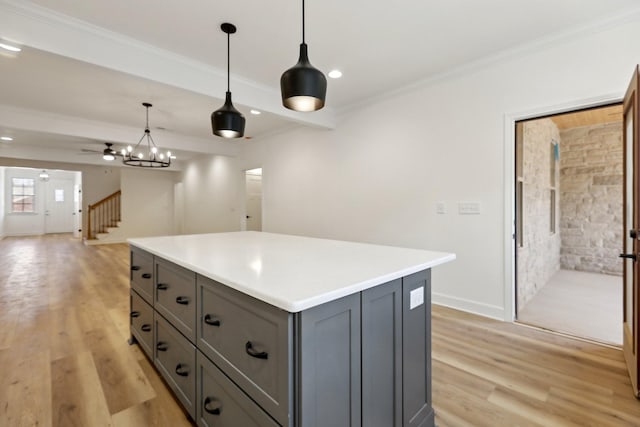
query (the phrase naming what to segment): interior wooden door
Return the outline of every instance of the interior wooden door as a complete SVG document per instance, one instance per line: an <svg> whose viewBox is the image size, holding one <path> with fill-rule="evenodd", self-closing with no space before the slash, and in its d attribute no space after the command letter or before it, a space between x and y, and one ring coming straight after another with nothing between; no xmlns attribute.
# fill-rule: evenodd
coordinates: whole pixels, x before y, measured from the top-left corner
<svg viewBox="0 0 640 427"><path fill-rule="evenodd" d="M640 304L639 279L640 263L638 256L640 245L639 236L640 220L639 173L640 141L639 126L640 115L638 98L640 94L639 87L640 82L638 66L636 68L624 98L623 111L624 176L624 228L623 232L624 252L621 256L624 260L623 319L623 349L630 376L634 394L640 398L640 372L639 339L640 320L638 311Z"/></svg>

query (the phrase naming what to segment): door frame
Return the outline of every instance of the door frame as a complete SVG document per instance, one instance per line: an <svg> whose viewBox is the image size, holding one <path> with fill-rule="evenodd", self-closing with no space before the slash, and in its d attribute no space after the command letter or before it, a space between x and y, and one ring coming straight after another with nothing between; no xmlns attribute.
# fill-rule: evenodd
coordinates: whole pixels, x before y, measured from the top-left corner
<svg viewBox="0 0 640 427"><path fill-rule="evenodd" d="M515 150L516 136L515 127L517 121L533 119L578 110L603 106L622 102L626 88L617 93L599 96L591 98L574 100L563 104L540 107L533 109L504 113L504 165L504 233L503 237L504 251L503 275L504 291L504 304L503 321L514 322L515 318L516 303L515 299L516 271L515 267L516 253L515 234L516 230L515 225L516 218L515 213Z"/></svg>

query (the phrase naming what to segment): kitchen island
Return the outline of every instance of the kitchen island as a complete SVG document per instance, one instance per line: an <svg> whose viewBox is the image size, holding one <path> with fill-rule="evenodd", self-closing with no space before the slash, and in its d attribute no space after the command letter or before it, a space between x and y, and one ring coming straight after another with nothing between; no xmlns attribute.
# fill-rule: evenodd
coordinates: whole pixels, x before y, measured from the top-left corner
<svg viewBox="0 0 640 427"><path fill-rule="evenodd" d="M352 426L434 426L434 413L431 405L430 268L454 260L455 254L259 232L234 232L209 234L131 239L131 334L167 382L190 416L201 426L295 426L299 427Z"/></svg>

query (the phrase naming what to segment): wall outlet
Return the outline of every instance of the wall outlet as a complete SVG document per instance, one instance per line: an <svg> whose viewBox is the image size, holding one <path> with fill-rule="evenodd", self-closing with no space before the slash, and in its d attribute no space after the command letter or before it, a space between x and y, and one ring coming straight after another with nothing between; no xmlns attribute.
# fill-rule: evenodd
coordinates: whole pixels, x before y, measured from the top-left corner
<svg viewBox="0 0 640 427"><path fill-rule="evenodd" d="M481 206L480 202L458 202L458 213L461 215L476 215L481 213Z"/></svg>
<svg viewBox="0 0 640 427"><path fill-rule="evenodd" d="M446 206L445 202L441 201L440 201L436 203L436 213L439 214L446 214Z"/></svg>
<svg viewBox="0 0 640 427"><path fill-rule="evenodd" d="M410 310L414 309L414 308L418 307L424 303L424 289L425 288L421 287L410 291Z"/></svg>

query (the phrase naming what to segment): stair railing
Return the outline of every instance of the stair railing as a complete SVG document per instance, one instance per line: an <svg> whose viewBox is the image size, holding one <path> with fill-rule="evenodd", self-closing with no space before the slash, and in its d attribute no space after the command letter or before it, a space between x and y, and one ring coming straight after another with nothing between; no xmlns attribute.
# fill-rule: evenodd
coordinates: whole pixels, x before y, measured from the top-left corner
<svg viewBox="0 0 640 427"><path fill-rule="evenodd" d="M119 190L114 193L93 204L88 206L88 226L87 239L92 240L97 238L97 234L106 232L108 227L116 227L119 220L121 220L121 190Z"/></svg>

